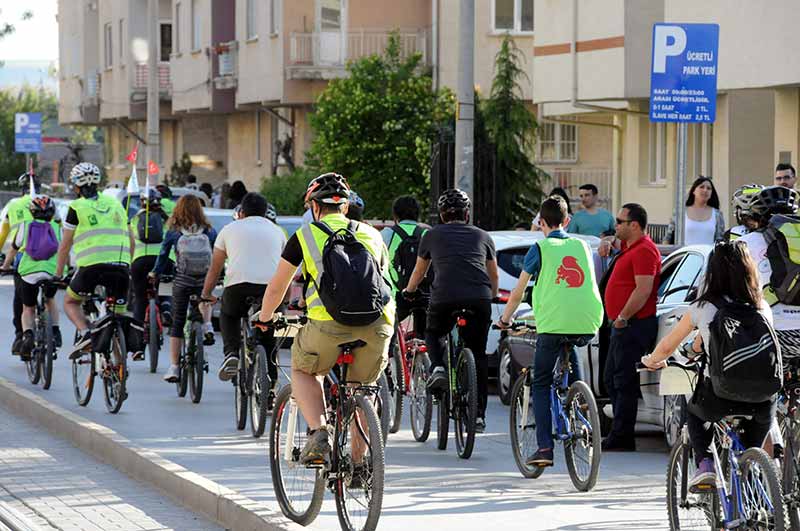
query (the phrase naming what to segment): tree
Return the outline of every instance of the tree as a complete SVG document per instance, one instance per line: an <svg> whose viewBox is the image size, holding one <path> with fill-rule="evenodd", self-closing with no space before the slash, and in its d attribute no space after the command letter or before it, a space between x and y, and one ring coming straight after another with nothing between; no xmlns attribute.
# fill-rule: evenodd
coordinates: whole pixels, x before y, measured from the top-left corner
<svg viewBox="0 0 800 531"><path fill-rule="evenodd" d="M505 212L504 226L508 227L519 221L530 219L530 211L540 203L542 195L541 182L545 174L532 160L538 124L533 114L525 105L521 95L520 79L528 79L520 65L524 58L512 38L506 34L495 60L495 75L492 85L490 97L484 102L482 112L488 134L496 148L496 178L500 180L498 189L503 192L501 212Z"/></svg>
<svg viewBox="0 0 800 531"><path fill-rule="evenodd" d="M308 182L318 175L311 170L297 167L292 173L284 175L275 175L263 181L261 192L269 202L273 204L280 215L301 215L305 212L303 197L307 189Z"/></svg>
<svg viewBox="0 0 800 531"><path fill-rule="evenodd" d="M16 30L15 26L12 24L4 21L0 21L0 41L7 36L13 34ZM29 10L27 10L22 13L21 17L21 21L29 20L33 17L33 13ZM0 67L2 67L4 63L0 60ZM2 10L0 10L0 17L2 17Z"/></svg>
<svg viewBox="0 0 800 531"><path fill-rule="evenodd" d="M364 198L368 217L389 217L392 200L399 194L411 194L426 203L430 184L430 161L431 145L439 124L453 114L454 98L449 90L433 91L431 75L421 67L421 54L414 54L405 59L401 57L399 37L393 33L382 56L373 55L351 63L347 67L348 77L331 82L318 99L315 112L309 119L315 136L306 161L316 172L335 171L344 175L356 191Z"/></svg>
<svg viewBox="0 0 800 531"><path fill-rule="evenodd" d="M11 179L16 183L16 177L25 171L25 155L21 153L15 153L15 114L23 112L41 112L43 123L48 120L57 120L58 110L58 104L54 94L40 87L23 86L20 90L0 90L0 180L6 181Z"/></svg>

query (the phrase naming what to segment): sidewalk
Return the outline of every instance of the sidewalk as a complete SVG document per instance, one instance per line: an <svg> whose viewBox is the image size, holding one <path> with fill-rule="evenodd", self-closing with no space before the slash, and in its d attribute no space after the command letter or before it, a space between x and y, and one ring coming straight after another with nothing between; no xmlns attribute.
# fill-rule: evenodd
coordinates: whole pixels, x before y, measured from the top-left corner
<svg viewBox="0 0 800 531"><path fill-rule="evenodd" d="M136 530L222 530L211 522L172 503L166 496L129 478L111 466L98 461L63 440L52 436L42 429L0 408L0 501L44 530L83 531Z"/></svg>

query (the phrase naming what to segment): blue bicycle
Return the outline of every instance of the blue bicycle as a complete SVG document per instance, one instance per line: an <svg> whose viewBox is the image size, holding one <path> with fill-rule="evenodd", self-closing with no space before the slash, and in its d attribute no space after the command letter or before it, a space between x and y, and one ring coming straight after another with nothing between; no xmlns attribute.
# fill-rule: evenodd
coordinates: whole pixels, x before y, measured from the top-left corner
<svg viewBox="0 0 800 531"><path fill-rule="evenodd" d="M569 354L573 347L583 346L586 342L585 336L574 336L564 342L564 350L554 367L553 382L550 391L551 417L554 440L563 444L567 469L573 484L579 491L590 491L597 481L601 455L601 436L599 412L594 395L588 385L580 380L569 383L571 369ZM531 369L525 367L512 388L509 421L510 435L515 462L523 476L530 479L539 477L544 471L543 467L525 464L528 457L535 452L537 447L532 388L533 376ZM515 323L508 330L524 333L535 331L528 324Z"/></svg>

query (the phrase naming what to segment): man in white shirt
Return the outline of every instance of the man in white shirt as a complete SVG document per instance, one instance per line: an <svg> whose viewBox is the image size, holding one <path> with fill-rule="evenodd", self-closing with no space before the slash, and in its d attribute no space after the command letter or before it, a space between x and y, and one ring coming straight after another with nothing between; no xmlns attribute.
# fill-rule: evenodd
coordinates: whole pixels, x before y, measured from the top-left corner
<svg viewBox="0 0 800 531"><path fill-rule="evenodd" d="M227 260L224 289L220 314L220 322L225 358L218 372L219 378L224 381L230 380L236 373L241 342L241 318L249 315L252 306L247 301L250 297L254 303L260 303L269 280L275 273L287 238L281 228L266 218L267 200L259 194L251 192L245 195L241 203L241 217L223 228L216 239L211 266L206 276L203 291L203 298L213 300L211 293ZM274 338L272 332L260 334L267 354L271 352L274 344ZM272 360L268 360L271 381L276 382L277 370Z"/></svg>

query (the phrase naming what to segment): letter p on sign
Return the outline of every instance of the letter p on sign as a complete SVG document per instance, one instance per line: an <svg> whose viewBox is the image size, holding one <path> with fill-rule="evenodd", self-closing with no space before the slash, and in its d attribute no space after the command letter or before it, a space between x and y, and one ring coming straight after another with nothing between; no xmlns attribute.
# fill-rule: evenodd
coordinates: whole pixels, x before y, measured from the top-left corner
<svg viewBox="0 0 800 531"><path fill-rule="evenodd" d="M653 61L653 72L662 74L666 72L666 63L667 57L680 55L685 50L687 42L687 37L684 29L678 26L655 26Z"/></svg>
<svg viewBox="0 0 800 531"><path fill-rule="evenodd" d="M15 113L15 133L17 134L21 133L24 128L29 124L29 118L28 114L22 113Z"/></svg>

